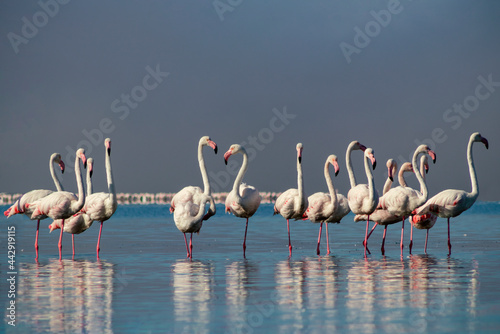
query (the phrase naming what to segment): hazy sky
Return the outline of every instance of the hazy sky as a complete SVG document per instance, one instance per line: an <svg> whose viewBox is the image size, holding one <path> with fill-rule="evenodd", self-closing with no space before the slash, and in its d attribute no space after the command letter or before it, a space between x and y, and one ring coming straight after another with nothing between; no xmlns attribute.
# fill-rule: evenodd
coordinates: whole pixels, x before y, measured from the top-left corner
<svg viewBox="0 0 500 334"><path fill-rule="evenodd" d="M339 156L340 172L333 182L340 193L347 194L349 185L345 162L345 148L354 139L375 150L378 166L375 172L375 184L380 193L386 176L385 162L389 158L406 161L424 139L437 152L437 162L427 174L430 196L446 188L471 189L466 160L466 146L471 133L478 131L490 141L490 150L477 143L474 148L481 200L500 200L500 130L500 1L441 0L361 1L224 0L216 1L100 1L56 0L26 1L7 0L0 3L1 56L0 61L0 192L21 192L41 188L54 188L47 168L50 153L60 152L68 167L74 166L74 151L81 145L95 159L94 190L106 190L103 138L111 137L113 171L118 192L175 192L188 185L202 185L197 159L198 138L207 134L219 145L219 155L205 147L205 159L215 190L229 190L234 180L233 170L227 171L222 156L231 144L245 142L252 155L245 181L263 191L283 191L296 186L296 144L302 141L305 190L309 194L327 189L323 175L324 160L330 153ZM354 152L352 157L358 182L365 182L361 152ZM64 188L76 191L75 176L70 167L64 175ZM417 187L414 175L408 177L411 186ZM230 159L241 164L240 154Z"/></svg>

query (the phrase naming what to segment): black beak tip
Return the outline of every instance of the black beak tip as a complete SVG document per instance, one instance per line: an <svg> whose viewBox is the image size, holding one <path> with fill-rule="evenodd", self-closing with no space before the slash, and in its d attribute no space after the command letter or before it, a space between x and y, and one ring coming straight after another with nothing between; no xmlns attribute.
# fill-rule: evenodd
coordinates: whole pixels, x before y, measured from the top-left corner
<svg viewBox="0 0 500 334"><path fill-rule="evenodd" d="M224 159L225 165L227 165L227 161L228 160Z"/></svg>
<svg viewBox="0 0 500 334"><path fill-rule="evenodd" d="M83 165L86 170L87 167L87 161L85 161Z"/></svg>
<svg viewBox="0 0 500 334"><path fill-rule="evenodd" d="M108 148L107 150L107 154L110 155L111 149L112 148Z"/></svg>
<svg viewBox="0 0 500 334"><path fill-rule="evenodd" d="M214 149L215 154L217 154L218 153L218 149L217 145Z"/></svg>
<svg viewBox="0 0 500 334"><path fill-rule="evenodd" d="M394 180L392 176L391 175L389 178L391 181L392 183Z"/></svg>
<svg viewBox="0 0 500 334"><path fill-rule="evenodd" d="M301 163L302 158L300 157L298 157L298 162Z"/></svg>
<svg viewBox="0 0 500 334"><path fill-rule="evenodd" d="M375 170L377 164L376 161L373 163L373 170Z"/></svg>
<svg viewBox="0 0 500 334"><path fill-rule="evenodd" d="M90 171L89 176L90 174L91 179L93 175L93 171Z"/></svg>
<svg viewBox="0 0 500 334"><path fill-rule="evenodd" d="M339 171L338 169L335 173L335 176L337 176L339 172Z"/></svg>

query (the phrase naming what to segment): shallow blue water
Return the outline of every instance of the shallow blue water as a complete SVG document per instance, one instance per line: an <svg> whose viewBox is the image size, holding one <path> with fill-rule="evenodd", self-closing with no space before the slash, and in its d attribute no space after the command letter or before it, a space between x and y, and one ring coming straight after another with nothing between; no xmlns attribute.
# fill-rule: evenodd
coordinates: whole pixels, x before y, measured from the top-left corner
<svg viewBox="0 0 500 334"><path fill-rule="evenodd" d="M244 230L244 220L223 213L223 205L217 205L218 214L204 224L200 234L193 237L193 261L187 260L183 236L176 228L166 206L120 206L112 219L104 224L101 245L101 261L96 261L95 252L99 223L75 238L77 256L71 260L71 238L66 234L63 243L63 261L58 260L58 232L48 233L48 220L42 221L40 229L40 259L35 263L33 246L36 224L22 216L5 219L0 234L2 251L0 297L5 316L0 331L38 333L320 333L335 331L365 333L389 332L400 333L427 332L498 332L500 328L500 203L478 202L467 212L452 220L452 256L447 256L446 220L440 218L429 234L428 256L423 254L425 231L415 230L413 255L408 255L409 227L405 234L404 258L400 257L399 242L402 224L389 226L386 243L386 257L380 254L381 229L376 229L368 244L373 254L364 259L362 246L365 224L353 222L353 214L348 215L340 225L329 225L331 254L327 257L324 229L320 257L315 252L319 225L304 221L291 221L292 257L288 260L288 243L285 220L280 216L272 216L272 205L262 205L249 223L245 260L241 246ZM8 295L7 228L15 225L16 269L16 327L9 326Z"/></svg>

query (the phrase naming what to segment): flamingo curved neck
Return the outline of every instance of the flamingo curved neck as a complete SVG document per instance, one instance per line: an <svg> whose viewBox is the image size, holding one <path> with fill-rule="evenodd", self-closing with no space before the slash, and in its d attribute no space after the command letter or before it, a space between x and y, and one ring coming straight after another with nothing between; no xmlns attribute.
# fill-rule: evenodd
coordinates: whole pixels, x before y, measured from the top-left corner
<svg viewBox="0 0 500 334"><path fill-rule="evenodd" d="M80 210L83 206L85 202L85 194L83 186L83 180L80 167L80 158L78 154L75 160L75 172L78 190L78 199L73 205L73 214Z"/></svg>
<svg viewBox="0 0 500 334"><path fill-rule="evenodd" d="M304 197L305 197L303 185L303 180L302 167L301 163L300 163L297 158L297 179L298 187L299 199L300 207L299 209L302 213L305 209L305 204Z"/></svg>
<svg viewBox="0 0 500 334"><path fill-rule="evenodd" d="M422 151L417 149L414 154L412 160L412 162L413 170L417 172L414 173L417 178L420 185L421 195L423 196L419 196L421 204L417 206L419 206L427 201L428 195L428 191L426 183L422 176L417 167L418 166L417 159L420 154L424 154L426 153Z"/></svg>
<svg viewBox="0 0 500 334"><path fill-rule="evenodd" d="M243 151L241 152L240 152L243 156L242 166L241 166L237 176L233 185L233 190L235 193L238 199L241 199L241 196L239 192L239 188L242 182L242 180L247 170L248 166L248 156L246 152L247 151Z"/></svg>
<svg viewBox="0 0 500 334"><path fill-rule="evenodd" d="M330 163L327 161L325 164L324 170L324 174L325 178L328 188L331 199L331 204L332 208L331 209L331 213L327 216L330 216L333 212L337 206L337 198L333 184L332 179L329 172L329 167Z"/></svg>
<svg viewBox="0 0 500 334"><path fill-rule="evenodd" d="M467 149L467 159L469 167L469 172L471 181L472 189L470 195L474 197L477 197L479 193L477 176L474 164L472 149L472 148L474 141L472 137L469 141Z"/></svg>
<svg viewBox="0 0 500 334"><path fill-rule="evenodd" d="M64 189L59 179L56 174L54 169L55 159L55 155L53 155L50 160L49 163L49 165L50 173L56 187L57 191L64 191Z"/></svg>
<svg viewBox="0 0 500 334"><path fill-rule="evenodd" d="M421 157L420 166L420 173L424 181L426 181L425 170L425 156L423 156ZM423 193L423 191L422 186L420 191Z"/></svg>
<svg viewBox="0 0 500 334"><path fill-rule="evenodd" d="M400 186L405 187L407 187L407 185L406 181L404 177L404 172L406 172L402 169L404 168L401 168L398 174L398 181L400 185Z"/></svg>
<svg viewBox="0 0 500 334"><path fill-rule="evenodd" d="M367 177L369 189L369 201L371 202L375 202L375 193L374 180L372 171L369 165L369 158L365 156L364 158L364 162L365 172ZM378 203L378 200L375 204L375 207Z"/></svg>
<svg viewBox="0 0 500 334"><path fill-rule="evenodd" d="M352 167L351 157L351 152L353 149L354 143L351 143L348 147L346 154L346 166L348 171L351 188L354 188L356 185L356 181L354 173Z"/></svg>
<svg viewBox="0 0 500 334"><path fill-rule="evenodd" d="M203 145L201 142L198 147L198 157L199 165L202 177L204 188L204 192L202 193L209 195L211 194L211 189L210 184L207 173L203 155Z"/></svg>
<svg viewBox="0 0 500 334"><path fill-rule="evenodd" d="M113 213L116 208L117 206L117 200L115 186L112 172L112 168L110 159L110 155L106 149L105 151L105 162L106 174L108 186L108 191L110 196L111 202L113 209Z"/></svg>

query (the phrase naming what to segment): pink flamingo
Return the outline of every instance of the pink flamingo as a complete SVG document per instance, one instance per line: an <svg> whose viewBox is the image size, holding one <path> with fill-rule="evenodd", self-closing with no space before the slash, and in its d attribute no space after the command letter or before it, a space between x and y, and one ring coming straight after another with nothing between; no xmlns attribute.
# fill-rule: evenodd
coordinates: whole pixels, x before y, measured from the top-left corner
<svg viewBox="0 0 500 334"><path fill-rule="evenodd" d="M86 159L83 148L76 151L75 166L75 172L78 189L78 196L70 192L62 191L54 192L32 203L28 204L29 207L34 207L31 219L40 219L47 216L53 219L67 219L82 209L85 202L85 193L83 187L83 183L79 160L82 160L84 166L86 166ZM63 221L58 245L59 249L59 258L61 261L62 253L62 235L64 227L64 221Z"/></svg>
<svg viewBox="0 0 500 334"><path fill-rule="evenodd" d="M304 193L303 183L302 168L301 162L303 146L301 142L296 145L297 155L297 165L298 189L289 189L282 193L277 199L274 208L274 214L281 214L287 221L287 227L289 243L289 258L292 254L292 249L290 237L289 219L302 219L302 216L307 207L307 199Z"/></svg>
<svg viewBox="0 0 500 334"><path fill-rule="evenodd" d="M88 215L80 211L75 214L66 220L59 219L55 220L48 226L51 232L56 229L60 229L64 224L64 228L63 232L72 234L72 242L73 260L75 255L75 246L74 235L79 234L87 230L91 226L93 222ZM93 163L93 158L87 158L87 174L86 178L87 186L87 195L86 200L92 194L93 190L92 185Z"/></svg>
<svg viewBox="0 0 500 334"><path fill-rule="evenodd" d="M367 148L359 143L360 142L352 141L348 147L346 154L346 163L349 175L351 187L347 196L350 209L355 214L365 214L369 216L371 214L375 211L379 200L379 196L374 186L373 174L368 164L368 161L370 161L374 170L376 166L376 162L372 148ZM364 151L364 160L365 172L368 180L368 184L361 184L357 185L356 182L350 159L350 154L352 150L357 150L359 149ZM365 258L367 250L366 243L369 224L369 219L367 219L366 229L365 233L364 252Z"/></svg>
<svg viewBox="0 0 500 334"><path fill-rule="evenodd" d="M101 221L96 250L98 260L99 258L101 233L102 233L103 222L111 218L117 208L117 200L114 180L113 179L112 169L110 157L111 146L111 142L110 138L106 138L104 142L105 150L105 165L107 180L108 192L102 192L94 193L88 196L82 209L82 213L87 214L92 221Z"/></svg>
<svg viewBox="0 0 500 334"><path fill-rule="evenodd" d="M174 196L171 202L170 212L174 212L174 220L177 227L184 235L188 258L192 258L192 236L194 232L199 233L203 220L207 220L216 213L215 203L211 194L211 189L209 180L207 174L203 156L203 147L208 146L212 148L217 155L217 144L211 140L209 136L204 136L199 140L198 147L198 159L204 186L204 190L196 186L189 186L185 187ZM210 207L207 213L204 215L206 200L210 201ZM187 242L186 233L191 233L189 248Z"/></svg>
<svg viewBox="0 0 500 334"><path fill-rule="evenodd" d="M34 209L34 207L29 208L29 204L46 196L54 192L50 190L44 190L40 189L38 190L33 190L24 194L10 207L4 212L5 216L9 217L13 215L22 213L29 217L30 219ZM58 164L60 168L62 173L64 173L65 165L59 153L53 153L49 160L49 170L57 190L58 191L63 191L63 188L55 172L53 165L56 163ZM38 243L39 228L40 220L48 217L43 215L40 219L37 219L37 228L35 241L36 261L38 258L38 252L39 248Z"/></svg>
<svg viewBox="0 0 500 334"><path fill-rule="evenodd" d="M338 193L335 189L329 171L330 163L334 168L334 175L337 176L339 171L337 156L332 154L328 156L324 166L324 174L329 193L318 192L308 197L309 206L304 214L303 218L315 223L320 222L317 250L317 255L320 255L320 244L322 228L323 223L326 223L327 254L330 254L328 230L328 223L340 223L341 219L350 212L347 198L343 195Z"/></svg>
<svg viewBox="0 0 500 334"><path fill-rule="evenodd" d="M243 254L245 258L246 246L246 239L248 224L248 220L257 210L261 201L261 197L258 191L255 187L242 183L242 181L248 167L248 155L244 147L234 143L224 155L224 159L226 164L229 157L240 152L243 156L243 161L239 171L234 182L232 191L227 196L225 203L226 212L231 212L237 217L246 218L246 223L243 247Z"/></svg>
<svg viewBox="0 0 500 334"><path fill-rule="evenodd" d="M457 216L471 207L475 202L479 195L478 182L473 159L472 148L474 142L482 142L488 150L488 140L480 135L480 133L476 132L470 136L467 148L467 158L472 188L471 192L461 190L449 189L443 191L430 198L426 203L416 210L415 214L422 214L431 213L443 218L447 218L448 226L448 245L449 251L448 256L452 255L451 254L450 227L450 218Z"/></svg>
<svg viewBox="0 0 500 334"><path fill-rule="evenodd" d="M407 186L406 187L401 185L391 189L384 195L380 199L378 208L384 209L396 216L402 216L403 218L402 224L401 241L400 245L401 249L401 257L403 253L404 219L414 210L426 202L428 196L428 192L426 184L419 172L415 173L415 174L419 182L422 192L420 192ZM420 145L415 151L412 160L413 171L418 171L417 159L420 154L429 154L435 163L436 155L427 145Z"/></svg>
<svg viewBox="0 0 500 334"><path fill-rule="evenodd" d="M374 226L368 235L366 240L368 240L377 225L383 225L384 229L383 238L381 248L382 255L386 254L385 253L385 242L387 230L388 225L397 223L401 221L403 217L391 214L388 210L377 208L370 216L370 220L375 222ZM389 159L387 163L388 171L388 177L384 186L383 191L384 196L391 188L393 176L397 168L397 163L393 159ZM404 187L408 186L407 185L404 179L404 172L413 171L412 164L407 162L402 165L399 172L398 177L399 184ZM364 221L368 219L367 215L356 215L354 220L357 222L360 221Z"/></svg>
<svg viewBox="0 0 500 334"><path fill-rule="evenodd" d="M412 254L413 238L413 227L420 229L426 229L426 237L425 242L424 253L427 254L427 246L429 230L432 228L437 220L437 216L430 213L419 215L412 215L410 219L411 227L410 241L409 248L409 253ZM425 176L428 172L429 167L427 157L427 155L423 155L421 158L420 171L421 174L425 181Z"/></svg>

